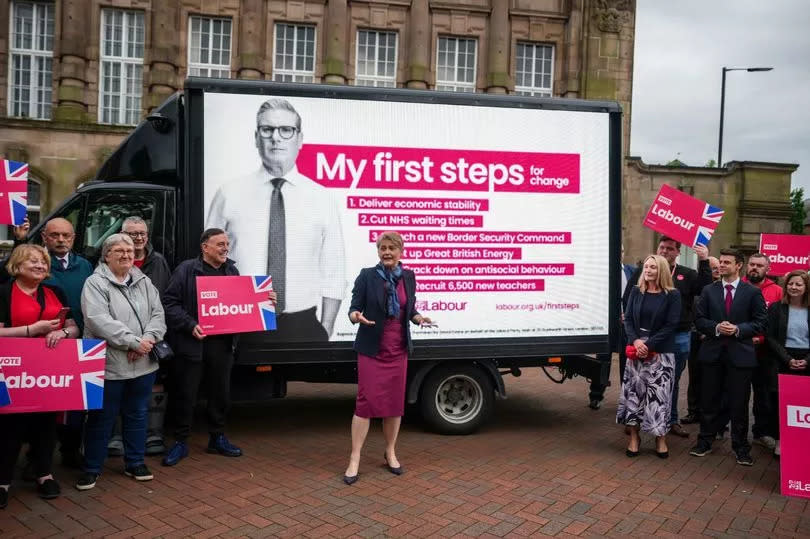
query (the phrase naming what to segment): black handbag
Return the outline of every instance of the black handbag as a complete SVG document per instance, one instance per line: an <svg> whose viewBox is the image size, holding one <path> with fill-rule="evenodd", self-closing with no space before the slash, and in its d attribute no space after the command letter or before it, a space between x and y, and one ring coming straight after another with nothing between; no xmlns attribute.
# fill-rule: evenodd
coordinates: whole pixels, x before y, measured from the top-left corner
<svg viewBox="0 0 810 539"><path fill-rule="evenodd" d="M169 344L162 340L161 341L155 342L152 349L149 353L149 356L152 361L166 361L170 359L175 355ZM146 331L135 307L125 293L121 289L116 287L129 304L138 321L142 334Z"/></svg>

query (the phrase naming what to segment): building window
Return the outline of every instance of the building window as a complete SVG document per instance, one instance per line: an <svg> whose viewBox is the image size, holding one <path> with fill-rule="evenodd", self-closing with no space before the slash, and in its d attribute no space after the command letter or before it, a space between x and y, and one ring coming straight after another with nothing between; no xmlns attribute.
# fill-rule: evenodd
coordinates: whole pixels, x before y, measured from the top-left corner
<svg viewBox="0 0 810 539"><path fill-rule="evenodd" d="M13 1L11 5L10 74L8 109L9 116L43 119L51 119L52 105L52 77L54 18L54 7L53 3Z"/></svg>
<svg viewBox="0 0 810 539"><path fill-rule="evenodd" d="M315 27L311 26L287 24L280 23L275 25L275 44L273 74L273 81L296 82L302 82L309 83L314 82L315 49Z"/></svg>
<svg viewBox="0 0 810 539"><path fill-rule="evenodd" d="M361 86L390 87L396 87L397 45L397 34L393 32L387 32L368 30L358 30L357 39L357 52L355 84Z"/></svg>
<svg viewBox="0 0 810 539"><path fill-rule="evenodd" d="M516 52L516 64L515 93L520 95L539 96L552 97L554 54L554 47L549 45L525 42L518 42Z"/></svg>
<svg viewBox="0 0 810 539"><path fill-rule="evenodd" d="M477 45L477 40L471 39L448 37L440 37L438 41L436 83L436 90L467 92L475 92Z"/></svg>
<svg viewBox="0 0 810 539"><path fill-rule="evenodd" d="M231 28L231 21L227 19L221 19L193 16L190 19L188 63L189 67L188 72L190 76L196 76L226 78L230 78Z"/></svg>
<svg viewBox="0 0 810 539"><path fill-rule="evenodd" d="M101 123L131 125L137 124L141 116L142 83L144 50L144 12L113 9L103 9L101 31L101 67L99 120Z"/></svg>

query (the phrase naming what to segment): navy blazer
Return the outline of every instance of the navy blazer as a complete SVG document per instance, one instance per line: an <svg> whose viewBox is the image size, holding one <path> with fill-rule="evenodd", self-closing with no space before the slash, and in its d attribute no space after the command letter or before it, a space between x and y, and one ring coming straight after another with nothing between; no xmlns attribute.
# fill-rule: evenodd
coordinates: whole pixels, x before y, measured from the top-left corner
<svg viewBox="0 0 810 539"><path fill-rule="evenodd" d="M798 371L793 371L789 370L789 363L791 356L786 351L785 346L787 335L787 329L789 318L789 305L780 301L771 305L768 310L768 318L767 339L772 355L776 360L773 365L779 364L782 368L783 372L790 374L802 374ZM808 320L808 327L810 327L810 308L806 308ZM806 368L806 372L810 373Z"/></svg>
<svg viewBox="0 0 810 539"><path fill-rule="evenodd" d="M650 350L660 353L670 353L675 352L675 334L681 317L681 297L679 291L675 289L664 293L665 300L654 314L651 320L641 320L641 309L644 296L637 286L633 286L628 299L624 325L628 344L632 344L637 339L641 337L640 327L649 330L649 335L646 345Z"/></svg>
<svg viewBox="0 0 810 539"><path fill-rule="evenodd" d="M729 359L734 366L741 368L756 367L757 360L752 337L764 334L767 326L767 310L765 301L759 288L741 280L734 295L730 315L726 315L724 281L720 280L703 288L697 305L695 323L697 330L706 337L700 348L698 360L705 362L718 362L724 350L728 353ZM736 325L739 331L737 336L716 336L716 326L723 321L728 321Z"/></svg>
<svg viewBox="0 0 810 539"><path fill-rule="evenodd" d="M360 323L353 347L354 350L364 355L374 357L378 352L384 324L387 318L385 281L377 273L375 267L363 268L354 283L349 311L350 321L352 312L359 311L368 319L374 321L375 325L370 326ZM402 278L406 297L406 303L400 307L406 311L406 321L403 329L406 339L408 354L412 353L412 343L410 329L407 321L413 321L413 317L419 314L415 307L415 295L416 283L414 271L402 268Z"/></svg>

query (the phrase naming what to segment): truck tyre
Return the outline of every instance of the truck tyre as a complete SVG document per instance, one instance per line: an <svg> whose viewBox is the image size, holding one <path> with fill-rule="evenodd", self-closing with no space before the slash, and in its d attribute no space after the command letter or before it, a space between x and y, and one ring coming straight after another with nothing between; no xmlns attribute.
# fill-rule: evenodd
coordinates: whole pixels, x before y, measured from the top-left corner
<svg viewBox="0 0 810 539"><path fill-rule="evenodd" d="M421 388L419 402L423 418L431 430L441 434L460 435L471 434L487 421L494 408L494 392L492 382L488 374L478 367L470 365L449 365L437 367L428 374Z"/></svg>

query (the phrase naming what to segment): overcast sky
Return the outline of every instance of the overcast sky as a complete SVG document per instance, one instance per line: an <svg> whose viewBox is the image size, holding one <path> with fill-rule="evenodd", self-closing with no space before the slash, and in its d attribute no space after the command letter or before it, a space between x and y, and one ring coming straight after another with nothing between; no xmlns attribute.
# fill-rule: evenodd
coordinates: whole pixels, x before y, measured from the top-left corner
<svg viewBox="0 0 810 539"><path fill-rule="evenodd" d="M665 163L676 158L688 165L701 166L717 158L722 67L774 67L770 72L735 71L726 74L726 88L723 161L739 160L796 163L801 166L793 175L793 187L805 187L805 198L810 198L810 0L681 0L676 2L656 0L637 0L633 101L630 155L639 156L647 163Z"/></svg>

